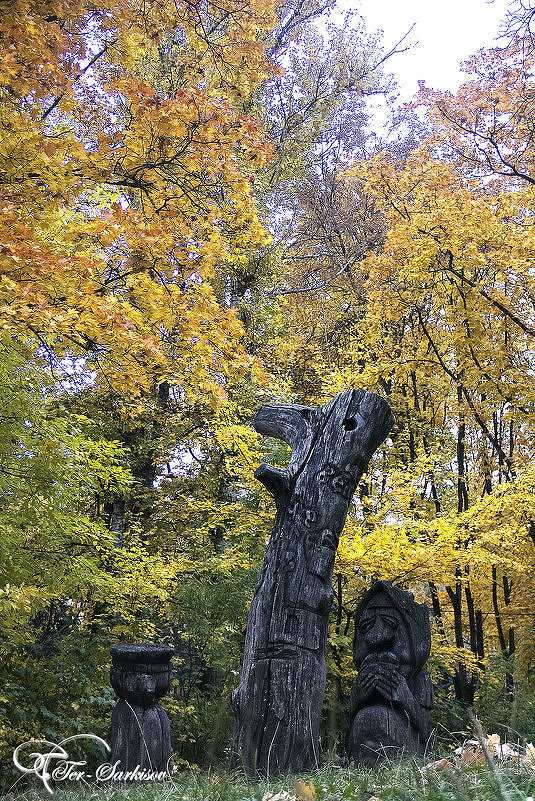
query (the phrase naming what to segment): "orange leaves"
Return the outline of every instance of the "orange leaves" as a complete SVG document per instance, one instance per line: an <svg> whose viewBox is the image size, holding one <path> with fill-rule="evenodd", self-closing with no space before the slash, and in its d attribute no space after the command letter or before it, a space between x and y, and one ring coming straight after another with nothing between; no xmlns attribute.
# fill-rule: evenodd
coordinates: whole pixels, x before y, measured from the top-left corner
<svg viewBox="0 0 535 801"><path fill-rule="evenodd" d="M471 78L454 94L431 91L423 86L417 101L426 107L433 129L431 140L433 146L468 173L478 177L494 176L499 184L534 184L533 161L535 150L532 121L535 104L535 88L529 74L533 64L533 54L526 54L520 46L502 49L482 51L467 61L464 68Z"/></svg>
<svg viewBox="0 0 535 801"><path fill-rule="evenodd" d="M8 0L0 11L0 44L5 52L4 88L0 92L3 134L0 144L0 271L0 325L47 348L56 357L82 354L100 384L135 393L164 374L189 387L193 396L202 385L204 395L213 392L214 404L223 402L225 376L249 360L235 348L243 330L235 314L220 307L210 283L219 264L242 259L245 248L260 247L268 237L259 223L247 167L267 160L271 149L258 125L232 106L232 97L262 79L263 51L256 37L274 14L268 2L224 0L223 4L182 4L165 0L149 3L107 0L90 11L81 0L38 1Z"/></svg>

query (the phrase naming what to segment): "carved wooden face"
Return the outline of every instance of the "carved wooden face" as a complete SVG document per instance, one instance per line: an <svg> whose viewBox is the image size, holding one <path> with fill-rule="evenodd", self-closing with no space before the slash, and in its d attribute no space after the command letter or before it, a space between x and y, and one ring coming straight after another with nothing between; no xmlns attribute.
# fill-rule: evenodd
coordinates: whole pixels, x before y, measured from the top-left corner
<svg viewBox="0 0 535 801"><path fill-rule="evenodd" d="M411 664L413 650L411 646L410 633L400 612L392 604L386 593L380 592L373 596L355 622L354 661L358 668L367 656L374 653L391 653L395 655L401 664Z"/></svg>
<svg viewBox="0 0 535 801"><path fill-rule="evenodd" d="M164 696L170 687L171 679L171 669L169 665L153 665L116 661L110 671L110 682L117 695L133 704L147 708L156 702L160 698Z"/></svg>

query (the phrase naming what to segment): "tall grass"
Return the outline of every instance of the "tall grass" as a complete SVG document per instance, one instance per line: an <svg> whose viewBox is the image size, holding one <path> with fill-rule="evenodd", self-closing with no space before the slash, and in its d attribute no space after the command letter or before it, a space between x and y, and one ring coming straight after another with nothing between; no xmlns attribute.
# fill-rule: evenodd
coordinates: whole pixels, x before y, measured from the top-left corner
<svg viewBox="0 0 535 801"><path fill-rule="evenodd" d="M535 771L529 766L513 763L462 769L451 767L443 770L427 767L415 760L407 759L381 765L376 769L345 768L329 765L320 770L294 777L285 777L255 782L240 773L184 772L160 783L125 785L87 785L58 789L53 801L191 801L257 801L281 794L282 798L272 801L288 801L295 796L295 785L298 779L313 783L317 801L367 801L375 797L383 801L527 801L532 801L535 794ZM26 790L20 781L4 798L8 801L42 801L49 797L41 786ZM306 795L302 801L311 801L312 796Z"/></svg>

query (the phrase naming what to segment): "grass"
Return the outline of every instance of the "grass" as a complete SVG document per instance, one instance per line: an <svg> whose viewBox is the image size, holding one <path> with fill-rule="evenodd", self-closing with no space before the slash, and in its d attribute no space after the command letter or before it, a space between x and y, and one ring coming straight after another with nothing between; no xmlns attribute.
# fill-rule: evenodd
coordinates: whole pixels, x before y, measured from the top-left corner
<svg viewBox="0 0 535 801"><path fill-rule="evenodd" d="M260 801L267 796L280 796L272 801L294 801L296 780L301 779L308 785L313 782L317 801L369 801L376 798L387 801L532 801L535 791L535 771L528 766L517 764L506 764L465 769L451 768L444 770L426 768L415 760L407 759L382 765L376 769L341 768L331 765L320 770L296 777L283 777L255 783L240 773L186 772L176 775L161 783L136 784L131 786L109 785L102 786L90 785L71 787L57 790L53 801L183 801ZM51 798L42 788L24 790L20 782L10 793L3 797L7 801L37 801ZM313 796L305 789L300 801L313 801Z"/></svg>

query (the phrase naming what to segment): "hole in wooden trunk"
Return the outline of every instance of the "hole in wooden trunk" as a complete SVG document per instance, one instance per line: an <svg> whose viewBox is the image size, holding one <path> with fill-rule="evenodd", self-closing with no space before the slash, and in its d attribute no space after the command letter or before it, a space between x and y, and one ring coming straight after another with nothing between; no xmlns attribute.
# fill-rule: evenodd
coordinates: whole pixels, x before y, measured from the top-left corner
<svg viewBox="0 0 535 801"><path fill-rule="evenodd" d="M351 431L356 429L357 427L357 421L355 417L349 417L344 419L342 423L342 427L347 431Z"/></svg>

